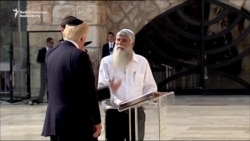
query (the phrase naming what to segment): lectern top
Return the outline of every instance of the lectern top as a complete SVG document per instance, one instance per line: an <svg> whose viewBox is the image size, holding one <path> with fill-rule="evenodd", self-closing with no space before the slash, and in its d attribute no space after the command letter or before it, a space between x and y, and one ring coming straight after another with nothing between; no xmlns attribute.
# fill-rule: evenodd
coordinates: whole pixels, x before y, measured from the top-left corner
<svg viewBox="0 0 250 141"><path fill-rule="evenodd" d="M147 101L156 101L160 98L168 95L173 93L174 92L167 93L169 92L154 92L156 93L151 93L143 95L127 101L123 102L120 103L118 109L120 111L126 110L126 109L134 107L141 106L139 105Z"/></svg>

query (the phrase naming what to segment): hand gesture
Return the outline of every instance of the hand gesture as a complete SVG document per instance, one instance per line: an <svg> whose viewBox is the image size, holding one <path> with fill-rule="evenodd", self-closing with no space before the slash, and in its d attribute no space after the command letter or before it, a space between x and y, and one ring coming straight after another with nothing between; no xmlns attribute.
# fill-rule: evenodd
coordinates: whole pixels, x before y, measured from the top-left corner
<svg viewBox="0 0 250 141"><path fill-rule="evenodd" d="M101 122L100 124L95 125L94 127L94 131L95 131L93 135L94 138L98 138L96 137L100 136L102 128Z"/></svg>
<svg viewBox="0 0 250 141"><path fill-rule="evenodd" d="M109 86L112 92L116 92L120 86L122 82L121 80L115 81L115 79L113 78L110 83L110 86Z"/></svg>

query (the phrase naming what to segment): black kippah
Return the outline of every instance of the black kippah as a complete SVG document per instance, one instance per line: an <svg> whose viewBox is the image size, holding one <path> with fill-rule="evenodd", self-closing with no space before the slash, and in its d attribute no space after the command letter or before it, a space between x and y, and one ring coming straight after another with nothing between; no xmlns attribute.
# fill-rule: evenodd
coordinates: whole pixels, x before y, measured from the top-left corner
<svg viewBox="0 0 250 141"><path fill-rule="evenodd" d="M75 26L79 25L83 23L83 21L79 19L75 19L73 20L68 22L67 25L71 26Z"/></svg>

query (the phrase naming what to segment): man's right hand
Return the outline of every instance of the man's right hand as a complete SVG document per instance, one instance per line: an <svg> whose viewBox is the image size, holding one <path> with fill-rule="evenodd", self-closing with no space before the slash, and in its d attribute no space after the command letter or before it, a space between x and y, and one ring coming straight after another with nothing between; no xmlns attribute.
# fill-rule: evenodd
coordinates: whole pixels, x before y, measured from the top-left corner
<svg viewBox="0 0 250 141"><path fill-rule="evenodd" d="M100 124L95 125L94 127L94 131L95 131L93 135L94 138L98 138L98 136L100 136L102 128L101 122Z"/></svg>
<svg viewBox="0 0 250 141"><path fill-rule="evenodd" d="M119 80L118 81L113 78L111 81L109 86L111 90L113 93L117 91L120 86L122 82L123 81Z"/></svg>

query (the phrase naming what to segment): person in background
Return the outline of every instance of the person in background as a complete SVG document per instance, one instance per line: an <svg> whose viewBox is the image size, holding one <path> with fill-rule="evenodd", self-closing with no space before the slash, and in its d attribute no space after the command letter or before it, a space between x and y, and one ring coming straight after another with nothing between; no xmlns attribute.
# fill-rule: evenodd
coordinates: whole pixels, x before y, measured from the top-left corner
<svg viewBox="0 0 250 141"><path fill-rule="evenodd" d="M109 55L112 54L114 46L115 46L115 42L114 39L115 41L114 33L112 32L108 32L107 36L107 40L108 42L103 45L102 50L102 58L104 58L104 57ZM110 94L109 91L105 91L107 92L105 94L104 91L100 94L98 92L98 100L100 101L104 99L110 98Z"/></svg>
<svg viewBox="0 0 250 141"><path fill-rule="evenodd" d="M107 36L107 40L108 42L103 45L102 50L102 58L111 54L112 54L114 46L115 46L115 40L114 33L112 32L108 32Z"/></svg>
<svg viewBox="0 0 250 141"><path fill-rule="evenodd" d="M110 98L102 101L102 104L105 111L105 125L106 137L107 141L124 141L124 139L129 140L129 115L128 111L118 112L117 107L121 103L135 98L145 94L153 93L157 92L157 86L150 68L148 61L142 56L134 53L133 49L135 42L135 36L133 32L129 29L123 29L116 33L115 46L112 55L107 56L102 59L100 64L98 82L98 88L107 87L114 77L115 79L121 81L121 85L117 91L111 91ZM138 107L138 137L139 141L144 139L145 120L145 116L144 107ZM134 120L132 120L132 140L135 140ZM134 119L132 115L130 119Z"/></svg>
<svg viewBox="0 0 250 141"><path fill-rule="evenodd" d="M46 91L46 79L45 64L45 60L47 51L48 51L53 48L54 41L53 38L49 37L46 40L46 46L40 49L39 49L37 57L37 61L40 65L40 87L38 99L39 102L43 102Z"/></svg>

